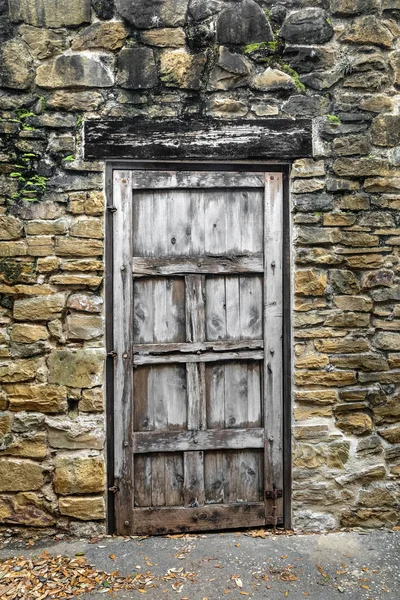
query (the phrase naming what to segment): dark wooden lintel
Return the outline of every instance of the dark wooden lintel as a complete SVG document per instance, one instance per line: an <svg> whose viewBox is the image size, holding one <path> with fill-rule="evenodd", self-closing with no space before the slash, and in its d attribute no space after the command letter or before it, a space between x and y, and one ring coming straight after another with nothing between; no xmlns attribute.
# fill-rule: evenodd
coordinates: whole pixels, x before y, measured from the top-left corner
<svg viewBox="0 0 400 600"><path fill-rule="evenodd" d="M89 120L84 123L84 156L88 159L119 159L156 160L160 159L197 160L229 160L270 159L287 160L312 156L312 121L308 119L297 119L279 118L255 120L238 119L229 121L209 118L199 119L151 119L139 117L128 119L107 119Z"/></svg>

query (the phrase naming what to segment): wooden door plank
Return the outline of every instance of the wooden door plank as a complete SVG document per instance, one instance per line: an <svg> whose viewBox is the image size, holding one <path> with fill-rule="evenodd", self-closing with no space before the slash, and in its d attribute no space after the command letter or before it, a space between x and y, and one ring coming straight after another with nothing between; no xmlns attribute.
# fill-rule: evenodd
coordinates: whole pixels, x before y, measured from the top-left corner
<svg viewBox="0 0 400 600"><path fill-rule="evenodd" d="M205 254L222 256L226 254L227 233L226 220L226 200L224 196L224 190L213 190L212 193L205 196L205 211L204 215L205 231Z"/></svg>
<svg viewBox="0 0 400 600"><path fill-rule="evenodd" d="M178 507L170 508L135 508L133 512L134 529L138 535L159 535L175 532L217 530L228 528L249 527L262 526L265 522L264 503L250 503L248 504L214 505L195 508Z"/></svg>
<svg viewBox="0 0 400 600"><path fill-rule="evenodd" d="M227 475L225 465L225 452L221 451L210 451L205 453L204 467L205 487L205 496L207 504L221 504L225 503L225 493L227 481L226 476Z"/></svg>
<svg viewBox="0 0 400 600"><path fill-rule="evenodd" d="M184 502L184 496L183 492L184 488L184 472L183 457L181 453L169 453L165 455L165 502L166 506L182 506Z"/></svg>
<svg viewBox="0 0 400 600"><path fill-rule="evenodd" d="M239 287L239 276L225 276L225 293L226 315L226 335L227 339L237 340L241 338L240 314L241 306L240 308Z"/></svg>
<svg viewBox="0 0 400 600"><path fill-rule="evenodd" d="M264 287L264 342L265 350L264 373L264 410L265 432L265 459L264 463L265 477L264 485L266 491L271 491L275 488L283 490L282 412L283 408L283 352L282 343L283 323L282 319L283 311L282 297L283 293L283 258L282 254L283 224L283 207L282 174L278 173L265 173L265 264ZM266 498L266 516L271 513L272 500ZM281 513L282 499L278 499L277 504Z"/></svg>
<svg viewBox="0 0 400 600"><path fill-rule="evenodd" d="M226 294L224 277L210 277L206 279L205 289L206 299L206 339L211 341L218 340L226 340L227 334L226 309Z"/></svg>
<svg viewBox="0 0 400 600"><path fill-rule="evenodd" d="M240 218L241 224L241 253L262 253L264 249L263 239L264 241L264 212L263 208L264 196L264 189L260 190L243 190L239 191L241 198Z"/></svg>
<svg viewBox="0 0 400 600"><path fill-rule="evenodd" d="M149 191L145 192L135 191L132 197L133 203L133 244L132 246L133 254L139 256L153 256L154 248L154 241L153 234L158 235L154 228L153 217L153 192ZM132 177L135 177L133 172Z"/></svg>
<svg viewBox="0 0 400 600"><path fill-rule="evenodd" d="M200 450L236 449L253 448L263 448L264 444L263 433L263 428L249 428L245 429L233 428L231 429L210 429L203 431L165 431L135 432L133 435L133 452L138 454L154 452L180 452Z"/></svg>
<svg viewBox="0 0 400 600"><path fill-rule="evenodd" d="M199 275L190 275L185 277L186 332L186 342L201 342L205 340L205 276Z"/></svg>
<svg viewBox="0 0 400 600"><path fill-rule="evenodd" d="M169 171L145 171L135 170L132 183L134 189L163 189L201 188L264 188L264 174L255 172L253 173L237 172L177 171L173 172Z"/></svg>
<svg viewBox="0 0 400 600"><path fill-rule="evenodd" d="M247 368L247 363L232 362L224 364L225 372L225 427L230 428L235 428L246 427L248 424L248 391Z"/></svg>
<svg viewBox="0 0 400 600"><path fill-rule="evenodd" d="M152 505L152 461L150 455L140 454L135 456L134 463L135 476L134 481L134 505L138 507L146 507Z"/></svg>
<svg viewBox="0 0 400 600"><path fill-rule="evenodd" d="M205 200L204 195L201 189L191 189L186 191L190 204L190 211L189 215L190 219L191 241L190 256L204 256L205 250L205 221L204 217L205 209Z"/></svg>
<svg viewBox="0 0 400 600"><path fill-rule="evenodd" d="M133 353L141 355L173 353L185 353L220 352L239 350L248 350L263 349L264 343L263 339L254 340L248 339L242 340L214 341L201 342L148 344L133 344Z"/></svg>
<svg viewBox="0 0 400 600"><path fill-rule="evenodd" d="M250 427L262 427L262 383L261 376L262 366L260 363L250 362L247 365L247 375L248 397L248 404L247 425Z"/></svg>
<svg viewBox="0 0 400 600"><path fill-rule="evenodd" d="M225 190L225 208L226 230L226 252L230 254L238 254L243 252L241 241L243 224L241 220L241 193L236 189Z"/></svg>
<svg viewBox="0 0 400 600"><path fill-rule="evenodd" d="M188 431L194 431L206 429L206 395L205 372L205 363L186 363L188 408L187 427Z"/></svg>
<svg viewBox="0 0 400 600"><path fill-rule="evenodd" d="M151 457L152 471L151 505L157 507L165 506L165 490L166 486L165 477L165 455L161 453L154 453Z"/></svg>
<svg viewBox="0 0 400 600"><path fill-rule="evenodd" d="M262 277L256 276L241 276L238 278L239 284L239 295L238 302L240 309L240 339L261 339L263 336L263 282Z"/></svg>
<svg viewBox="0 0 400 600"><path fill-rule="evenodd" d="M165 190L159 194L164 196L164 203L168 199L166 210L168 217L168 236L170 241L169 248L167 255L174 256L187 256L191 254L192 241L191 236L192 228L190 210L191 209L190 200L186 191L182 189L174 189L172 190ZM164 222L163 227L166 227Z"/></svg>
<svg viewBox="0 0 400 600"><path fill-rule="evenodd" d="M216 353L190 354L157 355L134 355L134 364L139 365L184 363L209 362L235 360L262 360L265 352L257 350L250 350L248 351L243 350L237 351Z"/></svg>
<svg viewBox="0 0 400 600"><path fill-rule="evenodd" d="M196 507L203 506L205 501L204 480L204 455L203 451L196 451L192 452L184 452L184 503L186 507Z"/></svg>
<svg viewBox="0 0 400 600"><path fill-rule="evenodd" d="M119 534L130 534L132 524L134 467L131 449L132 423L132 396L133 384L132 380L133 370L131 347L132 341L133 308L132 295L133 280L131 276L132 268L132 246L133 242L132 233L132 173L128 171L114 171L113 190L113 201L117 209L114 213L113 222L113 267L114 271L113 280L113 313L114 347L116 354L114 365L114 404L115 408L114 421L115 458L114 469L116 482L120 491L116 494L115 509L116 527Z"/></svg>
<svg viewBox="0 0 400 600"><path fill-rule="evenodd" d="M207 416L207 427L210 429L225 428L225 370L224 365L219 363L206 366L206 402L207 408L206 412Z"/></svg>
<svg viewBox="0 0 400 600"><path fill-rule="evenodd" d="M133 273L134 277L152 276L196 274L218 274L263 273L264 268L263 263L263 254L258 254L239 256L229 256L225 255L217 256L201 256L192 258L188 257L186 258L175 257L169 258L133 257Z"/></svg>

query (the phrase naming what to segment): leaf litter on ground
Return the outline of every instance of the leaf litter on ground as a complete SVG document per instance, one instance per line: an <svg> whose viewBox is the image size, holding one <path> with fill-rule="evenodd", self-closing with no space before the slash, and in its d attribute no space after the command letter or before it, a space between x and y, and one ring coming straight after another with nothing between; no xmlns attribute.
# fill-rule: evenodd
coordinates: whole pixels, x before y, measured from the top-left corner
<svg viewBox="0 0 400 600"><path fill-rule="evenodd" d="M186 581L195 582L196 573L185 572L181 569L169 569L165 576L159 577L153 576L150 572L131 575L127 577L122 577L117 570L111 573L98 570L88 563L86 558L82 556L69 557L65 556L53 556L45 550L40 556L31 558L21 557L15 557L0 561L0 600L47 600L72 599L83 594L94 591L101 593L111 593L122 590L136 590L143 593L152 588L158 587L161 582L169 582L174 590L180 591Z"/></svg>

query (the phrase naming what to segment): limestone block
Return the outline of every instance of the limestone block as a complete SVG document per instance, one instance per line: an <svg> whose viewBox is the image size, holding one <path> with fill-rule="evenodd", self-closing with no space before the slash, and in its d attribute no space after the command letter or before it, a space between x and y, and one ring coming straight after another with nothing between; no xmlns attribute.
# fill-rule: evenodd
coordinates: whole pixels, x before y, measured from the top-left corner
<svg viewBox="0 0 400 600"><path fill-rule="evenodd" d="M105 485L105 468L103 459L99 457L81 457L75 456L63 457L57 456L55 463L55 489L58 494L64 495L103 492ZM0 463L0 473L1 471L1 461Z"/></svg>
<svg viewBox="0 0 400 600"><path fill-rule="evenodd" d="M70 231L71 236L87 238L102 239L104 236L104 225L102 219L96 218L85 218L74 221L72 225Z"/></svg>
<svg viewBox="0 0 400 600"><path fill-rule="evenodd" d="M390 169L386 160L380 158L370 157L362 157L358 158L341 158L336 160L333 165L333 169L337 175L346 177L351 176L357 177L384 176L388 176L390 173Z"/></svg>
<svg viewBox="0 0 400 600"><path fill-rule="evenodd" d="M364 135L355 134L350 136L334 138L333 145L335 150L338 155L343 156L348 156L362 154L368 154L370 151L370 145L368 137Z"/></svg>
<svg viewBox="0 0 400 600"><path fill-rule="evenodd" d="M253 0L243 0L242 2L232 4L220 12L217 22L217 41L221 44L248 44L262 42L267 42L273 40L273 34L268 20L265 13L257 3Z"/></svg>
<svg viewBox="0 0 400 600"><path fill-rule="evenodd" d="M379 115L373 119L371 129L372 143L379 146L392 147L400 143L400 116L396 115Z"/></svg>
<svg viewBox="0 0 400 600"><path fill-rule="evenodd" d="M215 98L208 102L207 111L208 113L216 117L234 118L237 117L244 116L248 113L248 108L245 102L228 98Z"/></svg>
<svg viewBox="0 0 400 600"><path fill-rule="evenodd" d="M4 450L0 451L0 456L11 456L23 458L42 459L46 458L47 454L47 439L45 433L38 433L37 435L29 437L16 439Z"/></svg>
<svg viewBox="0 0 400 600"><path fill-rule="evenodd" d="M332 387L333 386L342 387L356 383L356 374L352 371L334 371L330 372L320 371L322 372L314 371L298 371L295 375L295 381L296 385L305 386L311 386L311 385Z"/></svg>
<svg viewBox="0 0 400 600"><path fill-rule="evenodd" d="M41 363L40 359L28 359L24 360L2 361L0 363L0 383L10 383L27 381L34 378Z"/></svg>
<svg viewBox="0 0 400 600"><path fill-rule="evenodd" d="M371 432L373 427L373 423L371 418L368 414L359 412L351 412L349 413L340 414L337 418L336 424L338 428L349 434L360 435Z"/></svg>
<svg viewBox="0 0 400 600"><path fill-rule="evenodd" d="M63 234L67 232L69 224L68 220L64 218L55 220L37 221L31 221L25 225L24 229L27 235L52 235Z"/></svg>
<svg viewBox="0 0 400 600"><path fill-rule="evenodd" d="M71 46L72 50L84 50L96 48L102 48L111 51L117 50L123 46L128 33L123 23L115 21L111 21L109 22L98 22L81 31L73 41Z"/></svg>
<svg viewBox="0 0 400 600"><path fill-rule="evenodd" d="M371 254L369 253L365 255L360 255L346 256L345 259L346 265L352 268L359 269L374 268L378 268L384 265L384 256L377 254ZM369 286L366 284L364 278L362 286L364 289Z"/></svg>
<svg viewBox="0 0 400 600"><path fill-rule="evenodd" d="M395 487L391 484L374 483L364 487L360 490L358 498L359 504L370 508L374 508L384 506L397 506L398 502L397 500Z"/></svg>
<svg viewBox="0 0 400 600"><path fill-rule="evenodd" d="M376 465L371 465L363 469L357 468L352 472L346 475L341 476L336 479L337 483L342 486L346 486L347 484L352 483L359 480L368 481L375 479L383 479L386 475L386 467L382 464L374 464Z"/></svg>
<svg viewBox="0 0 400 600"><path fill-rule="evenodd" d="M194 21L201 21L219 12L223 8L223 3L219 0L208 0L205 3L204 0L190 0L189 5L189 13Z"/></svg>
<svg viewBox="0 0 400 600"><path fill-rule="evenodd" d="M320 390L296 390L294 393L296 402L302 402L316 404L325 405L334 404L337 400L337 392L334 390Z"/></svg>
<svg viewBox="0 0 400 600"><path fill-rule="evenodd" d="M81 497L67 496L59 499L59 509L61 514L67 516L86 521L105 519L105 502L103 497Z"/></svg>
<svg viewBox="0 0 400 600"><path fill-rule="evenodd" d="M42 60L54 55L61 53L68 48L67 30L57 30L45 29L37 27L33 27L28 25L21 25L19 29L20 35L27 44L32 52L38 59Z"/></svg>
<svg viewBox="0 0 400 600"><path fill-rule="evenodd" d="M143 32L140 37L141 41L145 44L157 47L180 47L185 46L186 40L185 33L182 28L163 28L159 29L153 29Z"/></svg>
<svg viewBox="0 0 400 600"><path fill-rule="evenodd" d="M104 446L104 421L100 418L86 416L73 421L68 421L63 418L47 418L46 422L48 430L49 443L52 448L73 450L86 449L94 449L101 450Z"/></svg>
<svg viewBox="0 0 400 600"><path fill-rule="evenodd" d="M32 432L42 428L45 419L44 415L40 413L18 412L14 416L12 427L12 431L18 433L32 433Z"/></svg>
<svg viewBox="0 0 400 600"><path fill-rule="evenodd" d="M32 461L12 458L0 458L0 491L4 492L27 491L39 489L44 483L44 470L41 465Z"/></svg>
<svg viewBox="0 0 400 600"><path fill-rule="evenodd" d="M88 389L82 391L82 397L79 403L79 408L80 412L104 412L104 389L101 387L98 388Z"/></svg>
<svg viewBox="0 0 400 600"><path fill-rule="evenodd" d="M42 321L49 320L61 315L61 312L65 305L65 295L61 293L57 293L52 295L24 299L15 301L13 313L16 320L27 321Z"/></svg>
<svg viewBox="0 0 400 600"><path fill-rule="evenodd" d="M84 91L78 92L72 91L58 90L49 97L47 101L47 105L52 108L57 108L69 111L93 111L97 110L103 101L103 97L101 93L96 91Z"/></svg>
<svg viewBox="0 0 400 600"><path fill-rule="evenodd" d="M394 332L381 332L376 335L374 339L374 344L376 348L383 350L396 351L400 351L400 333Z"/></svg>
<svg viewBox="0 0 400 600"><path fill-rule="evenodd" d="M74 214L100 215L104 213L104 208L105 202L103 192L95 192L89 191L87 192L76 192L69 195L70 202L69 207L70 212Z"/></svg>
<svg viewBox="0 0 400 600"><path fill-rule="evenodd" d="M373 408L375 421L377 425L395 423L400 421L400 399L398 395L396 395L388 400L385 404L379 405Z"/></svg>
<svg viewBox="0 0 400 600"><path fill-rule="evenodd" d="M56 413L65 412L67 408L67 389L61 385L35 384L18 384L16 385L6 385L5 389L9 397L11 411L37 411L43 413Z"/></svg>
<svg viewBox="0 0 400 600"><path fill-rule="evenodd" d="M104 272L104 264L102 261L89 259L78 259L76 260L65 260L61 262L60 266L61 270L66 271L75 271L86 272L95 271Z"/></svg>
<svg viewBox="0 0 400 600"><path fill-rule="evenodd" d="M36 527L47 527L55 524L55 518L52 512L51 505L41 497L34 493L30 492L22 492L12 496L0 496L0 522L12 525L18 525Z"/></svg>
<svg viewBox="0 0 400 600"><path fill-rule="evenodd" d="M380 429L378 431L379 435L383 437L387 442L394 444L399 444L400 442L400 427L390 427L386 428Z"/></svg>
<svg viewBox="0 0 400 600"><path fill-rule="evenodd" d="M22 41L18 39L14 39L3 42L0 51L0 61L1 65L0 76L0 87L10 88L18 90L23 90L29 88L33 80L34 76L33 61L26 44ZM15 59L17 55L18 60Z"/></svg>
<svg viewBox="0 0 400 600"><path fill-rule="evenodd" d="M68 316L66 320L67 338L74 340L89 340L99 338L103 333L103 322L102 317L95 315L73 314Z"/></svg>
<svg viewBox="0 0 400 600"><path fill-rule="evenodd" d="M75 26L90 22L90 0L57 0L57 3L52 0L9 0L10 16L13 21L21 21L39 27L48 27L55 28L65 26Z"/></svg>
<svg viewBox="0 0 400 600"><path fill-rule="evenodd" d="M296 89L296 84L292 77L280 70L268 67L264 72L255 76L251 83L251 87L257 90L262 91L269 92L282 90L293 91Z"/></svg>
<svg viewBox="0 0 400 600"><path fill-rule="evenodd" d="M67 302L67 306L75 310L87 312L92 313L100 313L102 310L103 300L101 297L94 294L74 293L69 297Z"/></svg>
<svg viewBox="0 0 400 600"><path fill-rule="evenodd" d="M178 87L184 89L188 89L199 90L201 83L201 77L205 67L206 61L206 53L190 54L184 49L177 50L167 50L162 53L161 58L161 69L160 67L161 78L165 85L169 87Z"/></svg>
<svg viewBox="0 0 400 600"><path fill-rule="evenodd" d="M372 15L368 15L368 16L356 18L345 29L338 39L341 42L351 42L357 44L371 44L390 48L392 44L394 37L388 26L378 18Z"/></svg>
<svg viewBox="0 0 400 600"><path fill-rule="evenodd" d="M103 252L103 243L101 240L93 239L80 239L78 244L76 239L72 238L60 237L56 239L55 251L56 255L63 256L79 257L80 256L102 256Z"/></svg>
<svg viewBox="0 0 400 600"><path fill-rule="evenodd" d="M49 382L78 388L91 388L102 384L104 360L104 352L100 349L70 350L57 350L50 354L48 362L50 371Z"/></svg>
<svg viewBox="0 0 400 600"><path fill-rule="evenodd" d="M296 211L305 212L313 212L317 211L320 212L332 210L333 206L333 195L324 193L320 193L318 194L303 194L294 196L293 200ZM300 175L296 175L297 177Z"/></svg>
<svg viewBox="0 0 400 600"><path fill-rule="evenodd" d="M317 418L330 418L333 414L333 410L331 406L324 406L314 405L312 406L302 406L294 408L294 415L295 421L306 421L310 419Z"/></svg>
<svg viewBox="0 0 400 600"><path fill-rule="evenodd" d="M296 232L297 235L296 238L298 244L305 244L309 245L320 244L330 244L339 242L342 238L342 234L340 230L336 228L318 227L297 227Z"/></svg>
<svg viewBox="0 0 400 600"><path fill-rule="evenodd" d="M295 293L301 295L323 296L325 292L327 283L327 277L325 273L312 270L302 270L295 273Z"/></svg>
<svg viewBox="0 0 400 600"><path fill-rule="evenodd" d="M369 312L372 308L373 304L371 299L363 296L358 296L347 295L343 296L337 296L334 298L334 302L337 307L343 310L347 310L364 312Z"/></svg>
<svg viewBox="0 0 400 600"><path fill-rule="evenodd" d="M349 510L342 511L341 520L341 527L354 527L373 528L392 527L398 523L398 509L384 510L382 508L376 509L363 508L365 509Z"/></svg>
<svg viewBox="0 0 400 600"><path fill-rule="evenodd" d="M116 0L115 4L118 14L137 27L141 29L147 29L159 27L176 27L185 24L188 0Z"/></svg>
<svg viewBox="0 0 400 600"><path fill-rule="evenodd" d="M73 286L88 287L97 288L103 282L103 277L85 274L85 273L69 273L65 274L53 275L50 278L50 283L58 285Z"/></svg>
<svg viewBox="0 0 400 600"><path fill-rule="evenodd" d="M357 278L351 271L343 269L331 269L329 274L330 276L330 283L334 291L339 294L347 294L349 295L358 294L360 290L360 284Z"/></svg>
<svg viewBox="0 0 400 600"><path fill-rule="evenodd" d="M92 0L91 3L93 9L96 15L99 19L106 20L112 19L114 15L114 0L105 2L104 0Z"/></svg>
<svg viewBox="0 0 400 600"><path fill-rule="evenodd" d="M292 178L299 178L320 177L325 175L325 166L323 160L316 160L305 158L295 160L293 164L291 174Z"/></svg>
<svg viewBox="0 0 400 600"><path fill-rule="evenodd" d="M279 35L284 38L286 42L294 44L300 44L306 41L309 44L322 44L328 41L332 38L334 32L328 18L328 14L323 10L319 8L305 8L300 11L296 11L289 14L282 27Z"/></svg>
<svg viewBox="0 0 400 600"><path fill-rule="evenodd" d="M12 216L0 215L0 240L13 240L17 239L21 237L22 228L22 224L20 220Z"/></svg>
<svg viewBox="0 0 400 600"><path fill-rule="evenodd" d="M80 54L73 54L57 56L38 67L36 74L36 85L40 87L52 89L53 88L100 87L111 87L114 83L114 78L109 57L107 55L103 61L99 56Z"/></svg>
<svg viewBox="0 0 400 600"><path fill-rule="evenodd" d="M376 12L380 9L380 4L379 0L334 0L331 4L331 10L333 15L348 16L359 15L359 14Z"/></svg>

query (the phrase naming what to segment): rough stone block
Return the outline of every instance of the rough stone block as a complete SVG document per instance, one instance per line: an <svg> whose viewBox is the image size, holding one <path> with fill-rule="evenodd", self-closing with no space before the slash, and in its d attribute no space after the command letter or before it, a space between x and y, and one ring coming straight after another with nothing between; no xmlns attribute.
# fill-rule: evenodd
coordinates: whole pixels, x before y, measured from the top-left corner
<svg viewBox="0 0 400 600"><path fill-rule="evenodd" d="M101 317L93 315L72 314L68 316L66 321L67 337L68 339L77 340L89 340L98 338L103 335L103 321Z"/></svg>
<svg viewBox="0 0 400 600"><path fill-rule="evenodd" d="M31 492L23 492L12 496L0 496L0 522L14 525L36 527L48 527L55 524L55 518L52 512L50 503L45 501L41 496Z"/></svg>
<svg viewBox="0 0 400 600"><path fill-rule="evenodd" d="M18 39L5 41L0 48L0 60L1 64L0 77L0 87L22 90L29 88L33 80L34 76L33 61L26 44ZM16 55L19 59L16 60Z"/></svg>
<svg viewBox="0 0 400 600"><path fill-rule="evenodd" d="M126 48L121 51L118 58L118 69L117 82L121 87L129 89L144 89L153 88L158 82L156 65L153 50L149 48L141 47Z"/></svg>
<svg viewBox="0 0 400 600"><path fill-rule="evenodd" d="M97 239L102 239L104 236L104 227L102 219L96 218L84 218L75 221L72 225L70 231L70 235L76 237L90 238Z"/></svg>
<svg viewBox="0 0 400 600"><path fill-rule="evenodd" d="M301 386L313 386L311 385L332 387L333 386L341 387L354 384L356 381L356 374L352 371L337 371L327 372L323 371L319 372L315 371L298 371L295 375L295 384Z"/></svg>
<svg viewBox="0 0 400 600"><path fill-rule="evenodd" d="M0 458L0 492L12 492L36 490L40 488L44 483L43 467L39 464L32 461L10 458Z"/></svg>
<svg viewBox="0 0 400 600"><path fill-rule="evenodd" d="M36 85L40 87L52 89L53 88L100 87L111 87L114 83L114 79L110 57L106 56L102 62L98 56L90 56L76 53L72 54L59 56L38 67L36 74Z"/></svg>
<svg viewBox="0 0 400 600"><path fill-rule="evenodd" d="M305 8L300 11L296 11L289 14L280 31L280 35L288 42L294 44L301 44L306 41L310 44L322 44L330 40L333 35L333 29L329 21L327 12L319 8Z"/></svg>
<svg viewBox="0 0 400 600"><path fill-rule="evenodd" d="M296 84L292 77L286 73L282 71L268 67L265 71L253 77L251 84L251 87L257 90L266 92L283 91L294 91L296 88Z"/></svg>
<svg viewBox="0 0 400 600"><path fill-rule="evenodd" d="M189 89L198 90L201 85L201 79L206 63L206 53L190 54L184 49L167 50L162 53L161 58L160 76L165 85L169 87L176 87L184 89Z"/></svg>
<svg viewBox="0 0 400 600"><path fill-rule="evenodd" d="M342 34L337 38L341 42L349 42L357 44L369 44L390 48L393 41L394 37L387 24L371 14L367 16L356 18L351 24L347 26Z"/></svg>
<svg viewBox="0 0 400 600"><path fill-rule="evenodd" d="M44 296L25 299L15 301L13 313L16 320L25 321L44 321L49 320L61 315L61 312L65 305L65 295L61 293L57 293L50 296Z"/></svg>
<svg viewBox="0 0 400 600"><path fill-rule="evenodd" d="M117 50L123 46L128 33L123 23L115 21L109 22L98 22L79 32L76 38L73 40L71 48L78 51L99 48L111 51Z"/></svg>
<svg viewBox="0 0 400 600"><path fill-rule="evenodd" d="M82 397L79 403L79 410L82 412L104 412L104 393L105 395L104 388L100 387L82 391Z"/></svg>
<svg viewBox="0 0 400 600"><path fill-rule="evenodd" d="M47 419L46 423L48 429L49 443L52 448L73 450L86 449L94 449L101 450L104 446L104 424L103 420L95 420L95 418L85 418L73 421L66 421L62 418L57 418Z"/></svg>
<svg viewBox="0 0 400 600"><path fill-rule="evenodd" d="M58 0L55 2L52 0L9 0L10 16L13 21L21 21L39 27L52 27L75 26L90 22L90 0Z"/></svg>
<svg viewBox="0 0 400 600"><path fill-rule="evenodd" d="M180 28L162 28L160 29L154 29L143 32L140 37L141 41L145 44L157 47L170 47L168 48L185 46L186 41L184 29Z"/></svg>
<svg viewBox="0 0 400 600"><path fill-rule="evenodd" d="M23 458L40 459L46 458L47 454L47 439L45 433L41 433L30 437L16 439L4 450L0 451L0 456L11 456Z"/></svg>
<svg viewBox="0 0 400 600"><path fill-rule="evenodd" d="M49 357L48 363L50 371L49 382L76 388L89 388L101 385L103 376L104 356L103 351L99 349L71 350L55 350Z"/></svg>
<svg viewBox="0 0 400 600"><path fill-rule="evenodd" d="M27 381L34 378L41 363L39 359L24 360L2 361L0 363L0 383L10 383Z"/></svg>
<svg viewBox="0 0 400 600"><path fill-rule="evenodd" d="M0 240L15 240L21 237L22 227L22 222L18 219L12 216L7 216L3 215L5 216L0 216Z"/></svg>
<svg viewBox="0 0 400 600"><path fill-rule="evenodd" d="M105 503L103 497L81 497L68 496L59 499L59 509L61 514L67 516L86 521L97 520L101 520L105 518Z"/></svg>
<svg viewBox="0 0 400 600"><path fill-rule="evenodd" d="M296 294L302 295L323 296L326 290L327 278L325 273L309 270L298 271L295 275L295 290Z"/></svg>
<svg viewBox="0 0 400 600"><path fill-rule="evenodd" d="M32 27L28 25L21 25L19 29L20 34L23 39L28 45L31 51L38 59L42 60L48 58L53 55L61 53L68 48L67 34L66 30L55 30Z"/></svg>
<svg viewBox="0 0 400 600"><path fill-rule="evenodd" d="M146 0L144 3L143 0L116 0L115 3L118 14L137 27L141 29L147 29L159 27L176 27L184 24L186 19L187 5L187 0Z"/></svg>
<svg viewBox="0 0 400 600"><path fill-rule="evenodd" d="M336 422L337 427L347 433L355 435L362 435L371 432L373 427L373 423L371 418L368 414L359 412L352 412L339 415Z"/></svg>
<svg viewBox="0 0 400 600"><path fill-rule="evenodd" d="M65 495L103 492L105 485L105 468L103 459L99 457L88 457L71 456L67 457L57 457L55 464L55 489L58 494ZM0 473L1 471L1 461L0 463Z"/></svg>
<svg viewBox="0 0 400 600"><path fill-rule="evenodd" d="M273 34L270 25L265 13L259 5L253 0L243 0L242 2L233 4L222 10L218 17L217 24L217 39L220 44L248 44L273 41Z"/></svg>
<svg viewBox="0 0 400 600"><path fill-rule="evenodd" d="M37 384L18 384L16 385L9 385L4 386L9 398L11 411L29 411L45 413L61 413L67 410L67 389L61 385Z"/></svg>

